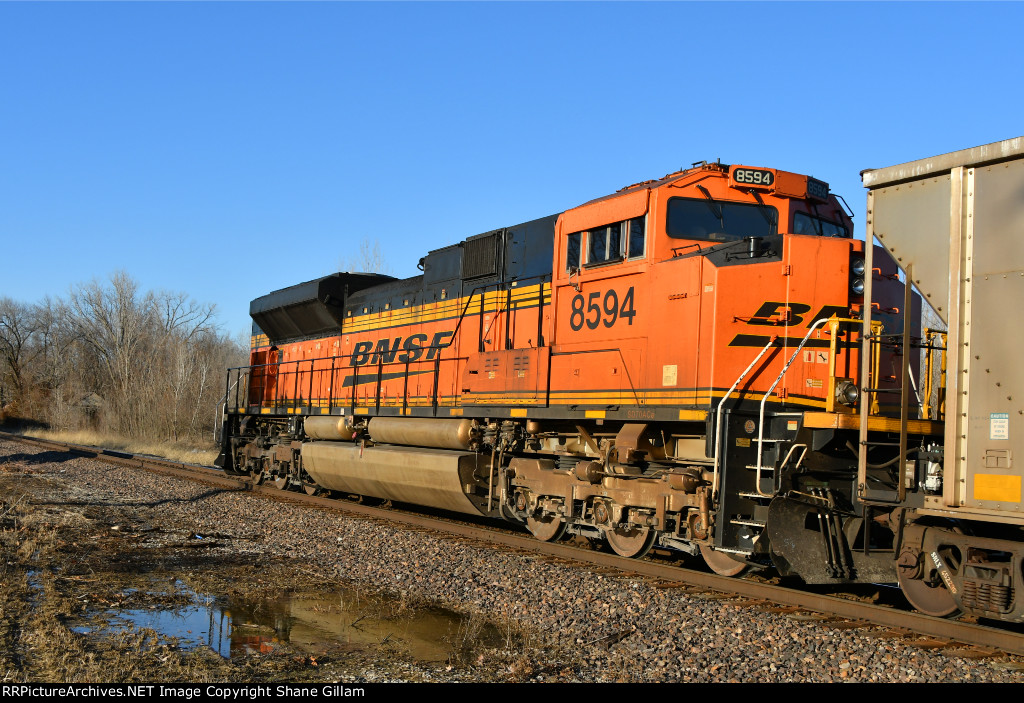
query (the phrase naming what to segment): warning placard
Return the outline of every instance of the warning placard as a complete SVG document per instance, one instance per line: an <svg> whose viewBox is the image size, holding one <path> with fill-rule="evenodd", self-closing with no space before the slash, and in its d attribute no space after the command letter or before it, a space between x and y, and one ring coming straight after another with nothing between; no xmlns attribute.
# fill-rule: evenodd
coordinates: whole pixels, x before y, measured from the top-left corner
<svg viewBox="0 0 1024 703"><path fill-rule="evenodd" d="M990 413L990 440L1009 440L1009 413Z"/></svg>

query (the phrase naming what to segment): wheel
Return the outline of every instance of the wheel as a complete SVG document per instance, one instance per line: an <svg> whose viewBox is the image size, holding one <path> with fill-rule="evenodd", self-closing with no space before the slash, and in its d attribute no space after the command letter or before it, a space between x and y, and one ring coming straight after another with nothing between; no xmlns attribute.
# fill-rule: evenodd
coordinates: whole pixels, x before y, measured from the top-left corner
<svg viewBox="0 0 1024 703"><path fill-rule="evenodd" d="M288 475L282 475L278 474L273 477L272 481L272 485L276 488L280 490L285 490L289 487L290 479Z"/></svg>
<svg viewBox="0 0 1024 703"><path fill-rule="evenodd" d="M321 495L326 492L319 485L315 483L310 476L303 471L301 478L301 483L302 489L307 495L312 496Z"/></svg>
<svg viewBox="0 0 1024 703"><path fill-rule="evenodd" d="M898 579L899 585L904 595L913 607L921 613L937 617L950 617L958 615L961 611L953 596L941 581L936 586L920 579L906 578L900 573Z"/></svg>
<svg viewBox="0 0 1024 703"><path fill-rule="evenodd" d="M613 551L621 556L629 558L637 558L646 555L650 550L655 540L656 532L649 527L634 527L630 528L617 528L605 530L605 537Z"/></svg>
<svg viewBox="0 0 1024 703"><path fill-rule="evenodd" d="M541 518L535 518L531 516L527 518L527 526L531 533L539 540L549 542L558 540L564 535L566 528L566 524L562 518L555 516L549 516Z"/></svg>
<svg viewBox="0 0 1024 703"><path fill-rule="evenodd" d="M265 481L266 477L265 471L261 468L252 469L248 472L249 478L253 481L254 485L261 485Z"/></svg>
<svg viewBox="0 0 1024 703"><path fill-rule="evenodd" d="M712 547L705 545L700 545L700 550L701 554L709 568L715 573L723 576L732 577L738 576L748 569L748 565L745 561L739 560L727 553L714 550Z"/></svg>

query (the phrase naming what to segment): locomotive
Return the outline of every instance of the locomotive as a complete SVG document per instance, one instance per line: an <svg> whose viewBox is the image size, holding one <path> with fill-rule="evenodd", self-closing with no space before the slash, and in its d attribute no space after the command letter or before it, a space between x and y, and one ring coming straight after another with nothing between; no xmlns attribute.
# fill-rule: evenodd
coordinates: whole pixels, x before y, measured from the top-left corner
<svg viewBox="0 0 1024 703"><path fill-rule="evenodd" d="M402 280L373 273L336 273L271 293L250 303L253 331L250 365L228 370L218 466L260 483L363 500L394 501L495 518L522 525L541 541L577 535L600 541L622 556L639 557L655 547L701 556L713 571L728 576L766 567L813 584L898 583L916 608L938 616L966 612L1007 620L1024 618L1024 601L1014 592L1021 573L1020 521L998 508L1015 495L1020 510L1020 483L999 476L973 483L971 515L959 479L969 471L944 459L957 451L947 433L947 399L960 371L947 332L921 328L922 298L907 281L932 297L936 245L917 242L922 207L943 209L917 169L863 175L869 188L868 243L852 237L852 213L822 180L773 168L702 162L659 179L637 183L562 213L466 238L419 259L421 275ZM877 229L883 212L909 192L912 203ZM1010 467L1010 452L992 452L985 465ZM933 256L913 273L913 250Z"/></svg>

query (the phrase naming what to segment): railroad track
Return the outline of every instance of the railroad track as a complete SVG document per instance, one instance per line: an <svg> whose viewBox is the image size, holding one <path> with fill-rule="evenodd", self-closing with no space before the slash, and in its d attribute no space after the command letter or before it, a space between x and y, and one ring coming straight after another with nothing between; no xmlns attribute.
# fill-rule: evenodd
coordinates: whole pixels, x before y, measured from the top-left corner
<svg viewBox="0 0 1024 703"><path fill-rule="evenodd" d="M828 626L844 628L886 628L879 635L889 637L922 638L913 643L926 648L974 647L974 656L1003 653L1024 655L1024 632L959 620L945 620L884 606L784 587L755 580L730 578L646 559L637 560L585 549L565 543L541 542L530 536L422 514L360 504L257 485L243 477L230 476L215 468L175 462L155 457L45 440L0 432L0 438L52 450L65 451L111 463L226 489L246 491L267 498L380 520L404 527L444 533L481 545L498 546L534 555L538 558L568 566L587 568L644 580L654 587L677 589L691 596L725 600L738 607L765 607L798 619L818 620Z"/></svg>

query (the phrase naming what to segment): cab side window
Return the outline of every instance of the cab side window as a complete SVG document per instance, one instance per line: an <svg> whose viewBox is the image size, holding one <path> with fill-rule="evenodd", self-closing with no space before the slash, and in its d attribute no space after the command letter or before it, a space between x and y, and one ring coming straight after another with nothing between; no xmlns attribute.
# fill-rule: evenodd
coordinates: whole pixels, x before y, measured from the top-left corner
<svg viewBox="0 0 1024 703"><path fill-rule="evenodd" d="M584 265L589 266L642 258L645 256L645 216L640 216L626 221L613 223L568 235L567 240L566 271L570 273Z"/></svg>
<svg viewBox="0 0 1024 703"><path fill-rule="evenodd" d="M622 223L615 223L590 230L589 235L589 251L587 264L597 264L622 259L621 240Z"/></svg>
<svg viewBox="0 0 1024 703"><path fill-rule="evenodd" d="M645 217L638 217L630 220L626 223L628 228L628 259L642 258L645 253Z"/></svg>
<svg viewBox="0 0 1024 703"><path fill-rule="evenodd" d="M582 233L577 232L568 236L566 263L566 272L569 273L580 270L581 241Z"/></svg>

